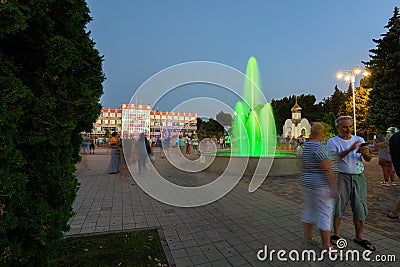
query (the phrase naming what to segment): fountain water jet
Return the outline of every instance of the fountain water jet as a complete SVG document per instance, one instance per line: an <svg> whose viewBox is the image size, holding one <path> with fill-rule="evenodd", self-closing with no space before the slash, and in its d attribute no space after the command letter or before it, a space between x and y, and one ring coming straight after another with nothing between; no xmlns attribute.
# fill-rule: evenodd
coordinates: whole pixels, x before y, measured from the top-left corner
<svg viewBox="0 0 400 267"><path fill-rule="evenodd" d="M232 146L232 155L243 156L274 156L276 148L276 129L272 107L270 103L265 103L266 101L261 89L261 85L257 63L255 57L250 57L246 69L246 78L244 83L243 96L243 101L237 101L235 108L235 115L233 121Z"/></svg>

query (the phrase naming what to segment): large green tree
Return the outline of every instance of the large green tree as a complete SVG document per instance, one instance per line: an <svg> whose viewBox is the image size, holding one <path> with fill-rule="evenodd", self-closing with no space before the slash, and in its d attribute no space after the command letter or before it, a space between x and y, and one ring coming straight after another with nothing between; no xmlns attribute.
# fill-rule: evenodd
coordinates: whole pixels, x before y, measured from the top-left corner
<svg viewBox="0 0 400 267"><path fill-rule="evenodd" d="M374 127L367 121L367 117L370 111L370 108L368 104L371 91L371 88L367 88L362 86L356 89L355 93L356 119L356 125L357 135L366 138L371 139L375 131ZM347 115L353 117L353 98L350 94L346 99L340 111L340 115Z"/></svg>
<svg viewBox="0 0 400 267"><path fill-rule="evenodd" d="M81 141L80 131L90 131L100 111L99 99L103 92L102 84L104 77L102 70L102 58L94 47L94 43L86 29L87 23L91 20L86 2L82 0L45 0L17 1L8 0L0 2L0 126L2 130L0 143L0 266L42 266L47 264L47 260L63 232L68 230L67 222L73 214L72 205L79 185L74 175L76 163L80 160L79 149Z"/></svg>
<svg viewBox="0 0 400 267"><path fill-rule="evenodd" d="M340 108L343 106L346 99L346 94L337 87L337 85L336 85L333 93L330 97L326 98L323 99L323 101L325 108L324 112L327 113L331 112L335 117L338 117Z"/></svg>
<svg viewBox="0 0 400 267"><path fill-rule="evenodd" d="M387 32L381 35L382 39L372 39L376 46L376 48L370 50L370 62L363 62L371 75L365 81L363 86L372 88L369 101L370 111L368 115L368 119L376 128L379 132L383 132L390 126L400 126L400 111L399 107L400 99L400 21L399 8L395 6L393 15L389 20L386 26Z"/></svg>

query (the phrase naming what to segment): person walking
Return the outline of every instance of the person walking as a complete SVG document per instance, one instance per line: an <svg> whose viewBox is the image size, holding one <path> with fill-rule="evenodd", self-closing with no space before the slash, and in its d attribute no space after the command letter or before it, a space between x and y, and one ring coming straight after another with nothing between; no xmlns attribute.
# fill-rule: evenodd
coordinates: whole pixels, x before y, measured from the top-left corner
<svg viewBox="0 0 400 267"><path fill-rule="evenodd" d="M139 175L143 174L145 170L147 158L151 155L151 148L150 144L148 140L145 136L144 133L140 133L138 140L135 143L136 161L137 159L138 165L138 169Z"/></svg>
<svg viewBox="0 0 400 267"><path fill-rule="evenodd" d="M310 138L300 157L302 163L303 169L300 175L300 179L303 187L304 195L304 209L302 215L304 238L305 243L313 245L319 243L312 235L312 230L316 221L317 226L320 232L323 250L329 250L330 246L330 232L333 218L334 200L337 194L336 182L332 170L327 146L321 143L325 136L325 128L323 124L319 123L315 123L312 125Z"/></svg>
<svg viewBox="0 0 400 267"><path fill-rule="evenodd" d="M95 148L95 138L92 136L90 136L89 141L90 145L89 146L90 154L94 154Z"/></svg>
<svg viewBox="0 0 400 267"><path fill-rule="evenodd" d="M185 140L186 150L186 154L190 154L190 147L192 143L192 141L189 135L187 135Z"/></svg>
<svg viewBox="0 0 400 267"><path fill-rule="evenodd" d="M183 154L185 147L185 141L184 136L180 135L182 136L179 136L178 143L181 154Z"/></svg>
<svg viewBox="0 0 400 267"><path fill-rule="evenodd" d="M351 135L353 123L352 117L348 116L341 116L336 119L336 126L339 132L337 136L330 138L327 143L329 152L333 154L337 160L338 176L337 186L338 190L338 197L336 201L333 225L334 235L331 236L331 243L335 245L340 238L340 224L348 203L350 202L353 214L353 221L355 228L355 235L354 242L360 245L367 250L375 251L376 249L374 245L364 238L363 232L364 228L364 223L368 213L366 197L367 188L366 179L364 175L364 169L363 160L370 161L372 157L366 145L362 137Z"/></svg>
<svg viewBox="0 0 400 267"><path fill-rule="evenodd" d="M225 137L225 141L226 147L227 149L231 149L231 138L229 134L228 133Z"/></svg>
<svg viewBox="0 0 400 267"><path fill-rule="evenodd" d="M374 147L379 149L379 152L378 157L379 161L378 163L381 167L383 173L384 179L384 180L380 182L381 185L386 186L396 185L395 181L394 180L394 173L392 161L389 151L389 139L392 135L388 134L384 136L384 140L379 140L378 143L375 137L373 140Z"/></svg>
<svg viewBox="0 0 400 267"><path fill-rule="evenodd" d="M389 148L392 161L395 171L398 177L400 177L400 132L398 132L397 128L391 126L388 130L393 132L394 134L390 137L389 142ZM396 202L393 208L387 215L388 218L395 219L400 219L400 197L399 197Z"/></svg>
<svg viewBox="0 0 400 267"><path fill-rule="evenodd" d="M224 149L224 144L225 140L223 136L221 136L219 140L220 148L220 149Z"/></svg>
<svg viewBox="0 0 400 267"><path fill-rule="evenodd" d="M113 132L110 140L109 141L109 146L111 149L110 164L109 162L108 172L111 174L117 174L120 170L120 158L119 154L120 144L120 140L117 132Z"/></svg>
<svg viewBox="0 0 400 267"><path fill-rule="evenodd" d="M192 141L193 150L195 155L197 155L198 151L199 140L197 135L194 135Z"/></svg>

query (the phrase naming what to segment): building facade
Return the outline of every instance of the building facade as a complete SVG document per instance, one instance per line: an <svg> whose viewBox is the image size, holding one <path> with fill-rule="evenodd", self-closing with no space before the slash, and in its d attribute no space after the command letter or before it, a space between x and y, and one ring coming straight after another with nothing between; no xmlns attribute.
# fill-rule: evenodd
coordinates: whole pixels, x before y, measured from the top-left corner
<svg viewBox="0 0 400 267"><path fill-rule="evenodd" d="M93 128L92 133L96 136L104 136L104 133L105 135L107 129L111 132L121 132L122 128L122 111L121 109L117 109L103 108L98 118L94 124L93 123Z"/></svg>
<svg viewBox="0 0 400 267"><path fill-rule="evenodd" d="M150 133L150 111L151 113L150 105L126 104L122 104L122 128L120 134L123 139L130 138L137 138L140 133L144 133L148 138Z"/></svg>
<svg viewBox="0 0 400 267"><path fill-rule="evenodd" d="M196 132L197 128L197 114L192 113L170 112L166 112L150 111L150 137L158 139L159 138L163 138L176 137L180 135L191 134Z"/></svg>
<svg viewBox="0 0 400 267"><path fill-rule="evenodd" d="M115 109L103 108L97 120L93 125L92 135L93 134L100 137L105 135L107 129L111 132L115 131L121 134L121 138L136 138L140 133L144 133L149 138L153 138L157 139L162 138L176 137L180 135L191 134L196 133L197 127L197 114L193 113L171 112L166 112L152 111L150 105L130 104L122 104L120 109Z"/></svg>

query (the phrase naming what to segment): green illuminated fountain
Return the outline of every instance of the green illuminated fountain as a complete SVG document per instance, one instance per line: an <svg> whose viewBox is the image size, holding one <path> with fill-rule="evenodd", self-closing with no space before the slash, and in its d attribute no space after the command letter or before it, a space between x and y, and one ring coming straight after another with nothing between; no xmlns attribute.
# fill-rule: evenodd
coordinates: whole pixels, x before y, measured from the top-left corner
<svg viewBox="0 0 400 267"><path fill-rule="evenodd" d="M265 98L262 92L257 63L255 57L250 57L247 65L246 72L247 79L246 79L244 84L243 101L237 101L235 108L235 115L233 121L232 146L232 154L239 156L274 156L276 148L276 128L271 104L266 102Z"/></svg>

